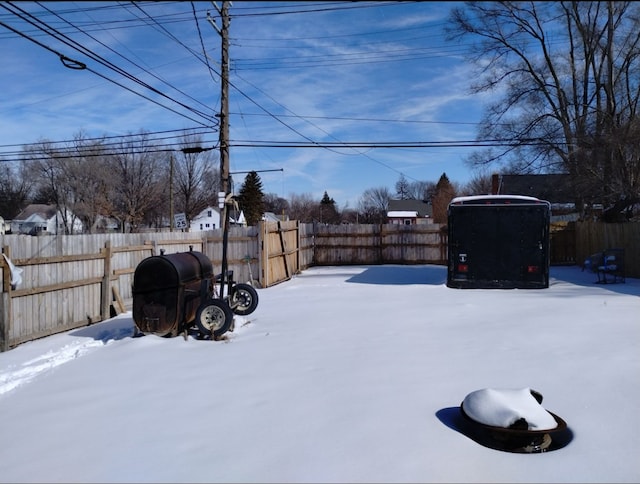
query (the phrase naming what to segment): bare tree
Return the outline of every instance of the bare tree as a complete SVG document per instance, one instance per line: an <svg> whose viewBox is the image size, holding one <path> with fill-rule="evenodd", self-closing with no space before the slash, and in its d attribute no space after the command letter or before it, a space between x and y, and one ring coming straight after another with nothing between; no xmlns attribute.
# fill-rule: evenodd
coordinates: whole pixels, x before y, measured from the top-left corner
<svg viewBox="0 0 640 484"><path fill-rule="evenodd" d="M23 163L18 167L11 166L8 162L0 161L0 214L6 218L11 219L21 211L26 205L32 193L34 184L32 178L25 172Z"/></svg>
<svg viewBox="0 0 640 484"><path fill-rule="evenodd" d="M110 158L110 168L112 172L113 190L113 215L123 222L123 231L138 232L147 212L163 201L163 193L162 176L164 172L162 161L158 156L157 150L150 142L146 133L140 133L137 137L130 137L121 143L113 152Z"/></svg>
<svg viewBox="0 0 640 484"><path fill-rule="evenodd" d="M68 164L68 180L74 193L74 199L71 207L73 211L82 221L86 231L93 233L97 231L100 218L109 212L111 207L109 199L109 194L112 187L108 167L106 150L103 141L86 139L82 132L75 136L73 145L67 149L69 155Z"/></svg>
<svg viewBox="0 0 640 484"><path fill-rule="evenodd" d="M307 223L312 222L316 213L317 213L319 201L318 200L314 200L311 194L291 194L289 199L290 213L290 219L297 220Z"/></svg>
<svg viewBox="0 0 640 484"><path fill-rule="evenodd" d="M185 135L181 139L181 149L169 155L174 157L174 191L176 199L176 206L178 210L185 213L186 218L190 221L209 205L217 206L217 195L219 183L214 182L219 179L218 169L214 167L214 163L211 151L202 149L202 139L198 136Z"/></svg>
<svg viewBox="0 0 640 484"><path fill-rule="evenodd" d="M488 107L478 135L479 139L504 140L505 148L471 157L474 163L509 162L522 173L568 172L573 180L576 202L581 209L587 204L601 202L618 207L628 206L640 198L640 179L627 176L640 162L632 133L636 130L640 95L640 8L636 2L573 2L471 2L453 10L449 35L451 39L468 38L476 41L471 51L480 68L476 83L471 86L473 92L499 91L503 94Z"/></svg>
<svg viewBox="0 0 640 484"><path fill-rule="evenodd" d="M382 223L386 220L389 203L391 198L391 194L388 188L381 186L382 187L372 188L365 190L359 200L358 205L358 211L360 215L360 223Z"/></svg>
<svg viewBox="0 0 640 484"><path fill-rule="evenodd" d="M416 181L409 184L409 190L410 198L418 200L426 201L430 201L435 193L436 187L436 183L427 181Z"/></svg>
<svg viewBox="0 0 640 484"><path fill-rule="evenodd" d="M487 173L478 173L463 187L459 191L460 195L484 195L491 194L492 190L492 175Z"/></svg>
<svg viewBox="0 0 640 484"><path fill-rule="evenodd" d="M411 199L412 197L410 193L410 183L402 173L395 185L396 195L402 200Z"/></svg>
<svg viewBox="0 0 640 484"><path fill-rule="evenodd" d="M57 221L56 233L60 225L65 234L71 234L77 217L75 207L78 196L77 190L78 186L74 175L76 171L71 154L67 148L55 147L49 140L43 140L22 150L26 165L26 169L35 181L37 191L41 194L46 194L46 200L41 200L45 203L54 204L60 217Z"/></svg>
<svg viewBox="0 0 640 484"><path fill-rule="evenodd" d="M276 214L283 214L289 212L289 202L285 199L280 197L274 193L268 193L263 196L264 209L267 211L272 212Z"/></svg>

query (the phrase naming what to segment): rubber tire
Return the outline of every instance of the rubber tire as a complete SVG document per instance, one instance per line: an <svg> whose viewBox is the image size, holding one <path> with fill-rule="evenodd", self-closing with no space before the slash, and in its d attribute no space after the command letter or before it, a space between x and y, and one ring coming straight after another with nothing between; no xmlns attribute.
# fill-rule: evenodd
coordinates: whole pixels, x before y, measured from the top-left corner
<svg viewBox="0 0 640 484"><path fill-rule="evenodd" d="M248 284L242 283L238 283L231 287L230 296L230 306L233 312L238 315L248 315L254 312L258 305L258 294L255 288Z"/></svg>
<svg viewBox="0 0 640 484"><path fill-rule="evenodd" d="M196 324L203 337L208 337L217 338L221 336L229 330L233 322L233 313L226 303L218 299L210 299L198 308L196 316Z"/></svg>

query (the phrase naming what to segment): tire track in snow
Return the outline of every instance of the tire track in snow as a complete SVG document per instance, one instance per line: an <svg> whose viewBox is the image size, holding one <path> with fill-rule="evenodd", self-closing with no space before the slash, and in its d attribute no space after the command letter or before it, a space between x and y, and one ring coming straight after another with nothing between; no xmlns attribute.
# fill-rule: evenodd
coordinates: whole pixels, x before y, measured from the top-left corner
<svg viewBox="0 0 640 484"><path fill-rule="evenodd" d="M20 365L11 365L4 371L0 371L0 395L7 393L31 381L41 374L84 355L94 347L106 345L103 341L98 340L82 341L78 340L68 344L57 350L51 350L44 354L25 362Z"/></svg>

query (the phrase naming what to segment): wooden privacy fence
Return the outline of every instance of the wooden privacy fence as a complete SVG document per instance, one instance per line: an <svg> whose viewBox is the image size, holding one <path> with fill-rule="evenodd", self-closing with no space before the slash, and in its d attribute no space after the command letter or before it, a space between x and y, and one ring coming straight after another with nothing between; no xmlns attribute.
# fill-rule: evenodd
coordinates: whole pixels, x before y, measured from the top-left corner
<svg viewBox="0 0 640 484"><path fill-rule="evenodd" d="M187 251L191 249L202 252L211 259L215 273L220 271L222 259L222 229L212 231L192 233L172 232L129 234L110 234L49 236L7 235L0 237L0 246L13 265L21 271L22 284L14 290L10 285L11 276L9 267L0 256L0 352L27 341L91 324L109 318L131 306L133 278L137 265L148 256ZM284 222L277 224L261 224L257 227L230 227L228 237L227 253L228 269L234 271L234 280L244 282L253 279L260 285L272 285L287 279L301 270L300 263L306 256L297 254L299 228L297 222Z"/></svg>
<svg viewBox="0 0 640 484"><path fill-rule="evenodd" d="M576 263L581 266L585 259L592 254L608 249L623 248L625 252L624 269L627 277L640 278L640 223L605 224L597 222L580 222L575 224L576 256Z"/></svg>
<svg viewBox="0 0 640 484"><path fill-rule="evenodd" d="M440 224L411 225L395 224L381 224L327 225L317 224L314 229L314 265L390 264L420 264L425 263L446 264L447 240L446 233Z"/></svg>
<svg viewBox="0 0 640 484"><path fill-rule="evenodd" d="M175 232L52 236L0 235L1 250L22 273L22 283L15 291L11 288L9 267L0 256L0 352L24 342L107 319L131 306L133 278L137 266L144 258L164 252L171 253L193 250L201 251L211 259L215 271L219 272L222 259L222 230L192 233ZM268 287L285 280L313 265L422 264L447 264L447 230L439 224L411 225L386 224L354 225L302 224L296 221L282 222L262 222L256 227L230 227L227 251L228 268L234 271L234 280L241 282L256 280L259 287ZM609 248L625 248L625 268L627 277L640 278L640 223L604 224L591 221L551 226L551 264L580 264L591 254Z"/></svg>

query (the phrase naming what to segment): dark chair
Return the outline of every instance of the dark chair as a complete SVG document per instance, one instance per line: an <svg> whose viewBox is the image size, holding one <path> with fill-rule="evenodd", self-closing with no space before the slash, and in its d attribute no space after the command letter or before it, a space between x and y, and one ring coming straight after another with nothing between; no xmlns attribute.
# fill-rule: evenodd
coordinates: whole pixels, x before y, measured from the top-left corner
<svg viewBox="0 0 640 484"><path fill-rule="evenodd" d="M624 248L612 248L593 254L586 259L583 266L583 270L587 269L596 274L598 278L597 283L607 284L608 283L625 282L624 259Z"/></svg>

